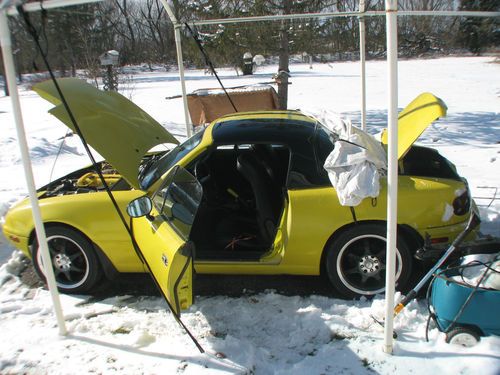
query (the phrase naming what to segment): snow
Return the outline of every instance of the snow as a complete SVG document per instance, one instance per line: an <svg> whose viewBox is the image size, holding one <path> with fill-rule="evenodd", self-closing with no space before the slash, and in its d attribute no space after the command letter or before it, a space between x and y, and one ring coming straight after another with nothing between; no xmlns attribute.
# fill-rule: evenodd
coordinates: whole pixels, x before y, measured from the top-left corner
<svg viewBox="0 0 500 375"><path fill-rule="evenodd" d="M462 267L457 270L457 274L450 277L458 283L464 284L471 287L475 287L477 285L482 288L496 290L500 290L500 254L475 254L463 257L461 263Z"/></svg>
<svg viewBox="0 0 500 375"><path fill-rule="evenodd" d="M425 300L411 302L394 321L398 336L393 355L382 353L383 331L369 316L383 317L383 299L345 301L325 296L285 296L273 290L257 293L243 293L241 297L201 296L181 318L208 353L201 355L173 318L161 298L153 296L119 295L100 300L87 296L61 296L69 333L68 337L59 337L49 293L41 288L29 288L19 277L27 262L0 236L0 373L55 374L91 373L149 374L160 373L212 374L252 372L256 374L347 374L390 373L500 374L500 337L483 337L479 344L471 348L455 347L444 342L444 334L433 328L429 332L429 342L424 341L428 307ZM434 147L456 164L460 174L468 179L473 196L488 198L478 200L484 233L500 236L500 200L489 200L500 187L500 123L499 119L500 65L490 57L454 57L428 60L399 61L399 103L402 108L421 92L432 92L448 104L448 116L430 127L420 139L420 144ZM359 64L350 62L318 65L292 64L289 107L317 112L323 109L334 110L350 117L354 125L359 124ZM76 137L68 138L60 152L61 139L67 130L46 112L51 106L26 87L20 93L23 112L37 186L89 163ZM185 137L181 99L164 101L165 97L180 94L180 84L175 72L136 73L129 80L125 94L180 138ZM0 140L0 218L26 191L9 98L0 97L0 122L2 129ZM374 135L386 125L386 64L382 61L369 61L367 65L368 131ZM232 69L218 69L227 87L270 80L277 66L263 66L251 77L236 76ZM188 91L217 86L215 78L203 74L203 70L186 71ZM59 152L58 162L53 170L53 164Z"/></svg>

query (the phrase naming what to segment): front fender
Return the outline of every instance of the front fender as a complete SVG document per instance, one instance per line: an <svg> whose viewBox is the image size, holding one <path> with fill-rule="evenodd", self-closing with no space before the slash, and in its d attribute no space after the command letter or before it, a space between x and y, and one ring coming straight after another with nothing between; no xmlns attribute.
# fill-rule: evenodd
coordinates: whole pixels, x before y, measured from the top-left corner
<svg viewBox="0 0 500 375"><path fill-rule="evenodd" d="M83 233L103 251L119 272L143 272L142 264L133 250L128 234L106 192L96 192L94 193L67 195L40 199L39 202L43 223L58 223L72 227ZM4 232L23 238L30 238L34 232L34 224L31 207L28 198L11 207L5 218ZM144 194L141 190L116 191L113 194L124 217L128 218L126 207L130 201ZM26 253L28 242L20 248Z"/></svg>

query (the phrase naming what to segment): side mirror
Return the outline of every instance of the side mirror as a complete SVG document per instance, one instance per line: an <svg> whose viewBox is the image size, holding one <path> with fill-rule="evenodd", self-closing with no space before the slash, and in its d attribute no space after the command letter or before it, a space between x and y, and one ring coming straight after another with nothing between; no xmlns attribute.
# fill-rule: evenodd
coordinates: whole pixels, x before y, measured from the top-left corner
<svg viewBox="0 0 500 375"><path fill-rule="evenodd" d="M149 196L142 196L135 199L128 204L127 208L127 212L129 216L133 218L137 218L149 215L152 209L152 202Z"/></svg>

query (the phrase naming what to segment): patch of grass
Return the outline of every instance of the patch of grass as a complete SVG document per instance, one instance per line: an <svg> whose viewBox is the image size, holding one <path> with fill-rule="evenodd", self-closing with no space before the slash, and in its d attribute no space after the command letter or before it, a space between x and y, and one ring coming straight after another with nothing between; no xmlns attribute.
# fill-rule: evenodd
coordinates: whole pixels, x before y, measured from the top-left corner
<svg viewBox="0 0 500 375"><path fill-rule="evenodd" d="M111 332L114 334L128 334L132 331L131 330L130 328L120 327Z"/></svg>
<svg viewBox="0 0 500 375"><path fill-rule="evenodd" d="M332 331L330 337L330 341L332 341L336 340L338 341L353 338L354 336L338 332L334 331Z"/></svg>
<svg viewBox="0 0 500 375"><path fill-rule="evenodd" d="M211 329L210 334L213 336L217 338L225 339L227 335L227 333L225 332L221 332L212 330Z"/></svg>
<svg viewBox="0 0 500 375"><path fill-rule="evenodd" d="M372 368L371 369L371 364L367 358L362 358L361 360L363 367L364 367L369 371L375 373L377 372Z"/></svg>

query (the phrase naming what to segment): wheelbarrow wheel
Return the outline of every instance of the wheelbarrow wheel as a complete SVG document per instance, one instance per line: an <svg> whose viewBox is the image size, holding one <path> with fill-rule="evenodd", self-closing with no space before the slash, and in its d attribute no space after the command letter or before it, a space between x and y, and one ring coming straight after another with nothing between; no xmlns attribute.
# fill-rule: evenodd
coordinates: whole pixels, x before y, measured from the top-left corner
<svg viewBox="0 0 500 375"><path fill-rule="evenodd" d="M480 335L474 330L469 328L461 327L456 327L448 332L446 335L446 342L451 344L456 345L467 347L471 347L476 345L480 340Z"/></svg>

